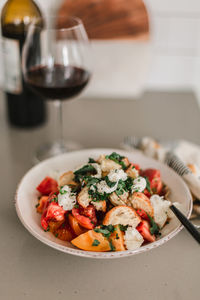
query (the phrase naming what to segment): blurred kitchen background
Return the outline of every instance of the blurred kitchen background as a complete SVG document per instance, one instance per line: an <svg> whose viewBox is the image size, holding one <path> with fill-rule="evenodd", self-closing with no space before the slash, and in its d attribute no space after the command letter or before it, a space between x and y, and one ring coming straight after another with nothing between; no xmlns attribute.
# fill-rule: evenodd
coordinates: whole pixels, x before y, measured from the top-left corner
<svg viewBox="0 0 200 300"><path fill-rule="evenodd" d="M198 143L200 138L192 134L193 129L198 127L199 114L197 102L200 96L200 2L196 0L170 0L166 1L154 0L148 0L144 1L145 6L141 9L142 2L135 0L136 6L143 19L145 25L139 29L140 34L135 33L132 38L128 37L117 39L107 37L96 40L92 39L94 62L93 78L88 87L81 96L82 100L75 100L64 103L65 109L65 129L67 137L80 140L78 141L87 147L102 146L118 146L125 136L135 134L139 136L148 135L161 139L170 139L184 138ZM66 6L73 1L61 0L35 0L44 15L60 10L61 5L66 1ZM96 114L96 123L92 125L89 121L89 114ZM122 108L121 103L122 99L124 103L124 110L125 118L119 119ZM176 130L168 130L169 119L174 124ZM192 121L182 130L183 124L188 117ZM121 126L116 133L114 129L115 124L121 122ZM20 133L12 130L10 134L17 134L19 139ZM140 16L132 18L140 23ZM115 11L115 0L101 2L112 2ZM87 11L82 10L83 20L85 12L87 19ZM0 0L1 8L6 1ZM102 10L102 24L104 21L104 13ZM73 128L72 123L76 122L77 126ZM185 112L180 112L183 105ZM102 0L90 1L98 3ZM147 9L148 16L144 17ZM41 137L44 135L41 128ZM2 84L2 71L0 77ZM124 1L124 6L128 2Z"/></svg>

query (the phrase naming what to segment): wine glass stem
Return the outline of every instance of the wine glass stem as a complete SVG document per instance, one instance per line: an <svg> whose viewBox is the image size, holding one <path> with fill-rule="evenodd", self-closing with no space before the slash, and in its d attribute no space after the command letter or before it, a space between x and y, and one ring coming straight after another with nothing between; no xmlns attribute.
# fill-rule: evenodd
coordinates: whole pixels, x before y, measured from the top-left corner
<svg viewBox="0 0 200 300"><path fill-rule="evenodd" d="M63 124L62 107L62 101L58 100L54 100L56 101L54 102L56 107L57 113L57 126L56 124L57 128L56 130L57 132L57 138L58 142L62 148L63 144L64 146L63 130Z"/></svg>

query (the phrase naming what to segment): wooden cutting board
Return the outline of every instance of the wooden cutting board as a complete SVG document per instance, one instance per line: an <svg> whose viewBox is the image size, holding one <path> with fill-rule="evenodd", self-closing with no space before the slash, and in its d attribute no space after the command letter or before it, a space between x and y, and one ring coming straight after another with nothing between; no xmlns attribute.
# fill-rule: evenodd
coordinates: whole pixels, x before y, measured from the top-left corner
<svg viewBox="0 0 200 300"><path fill-rule="evenodd" d="M85 26L88 33L90 39L124 39L147 40L149 37L149 23L148 14L145 6L142 0L64 0L64 1L59 10L59 16L61 16L67 12L71 15L79 17L83 22Z"/></svg>

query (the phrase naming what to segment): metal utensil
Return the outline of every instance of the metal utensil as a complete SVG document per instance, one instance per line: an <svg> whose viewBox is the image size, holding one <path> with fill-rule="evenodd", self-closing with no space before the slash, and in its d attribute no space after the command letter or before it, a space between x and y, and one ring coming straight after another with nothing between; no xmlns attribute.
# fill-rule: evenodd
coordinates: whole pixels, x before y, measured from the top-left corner
<svg viewBox="0 0 200 300"><path fill-rule="evenodd" d="M170 207L170 208L179 220L188 231L199 244L200 244L200 234L193 224L191 223L179 209L172 204Z"/></svg>

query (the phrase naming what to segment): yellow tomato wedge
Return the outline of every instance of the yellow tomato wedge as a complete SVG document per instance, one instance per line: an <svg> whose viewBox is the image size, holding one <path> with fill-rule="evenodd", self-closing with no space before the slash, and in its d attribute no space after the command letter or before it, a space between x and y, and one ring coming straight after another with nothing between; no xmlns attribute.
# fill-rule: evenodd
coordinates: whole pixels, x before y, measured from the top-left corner
<svg viewBox="0 0 200 300"><path fill-rule="evenodd" d="M90 230L85 233L80 235L71 241L72 244L78 248L83 250L88 251L103 252L110 251L110 244L107 238L106 238L100 233L98 233L93 230Z"/></svg>
<svg viewBox="0 0 200 300"><path fill-rule="evenodd" d="M71 229L69 225L65 225L64 229L63 227L62 229L62 224L61 227L60 226L57 230L56 229L54 233L57 238L61 240L70 242L74 237L74 234Z"/></svg>
<svg viewBox="0 0 200 300"><path fill-rule="evenodd" d="M126 250L125 246L124 245L124 233L120 230L119 225L115 225L114 228L115 226L115 231L111 234L110 238L115 249L115 251L122 251Z"/></svg>
<svg viewBox="0 0 200 300"><path fill-rule="evenodd" d="M53 233L65 222L63 221L50 221L49 224L49 231Z"/></svg>
<svg viewBox="0 0 200 300"><path fill-rule="evenodd" d="M105 237L104 236L103 234L98 232L98 233L93 230L90 230L85 233L80 235L76 238L71 241L73 245L83 250L89 251L102 252L106 252L111 250L111 248L115 249L115 251L122 251L126 250L124 244L124 234L120 229L118 225L117 225L113 227L115 228L115 230L110 236L109 238Z"/></svg>

